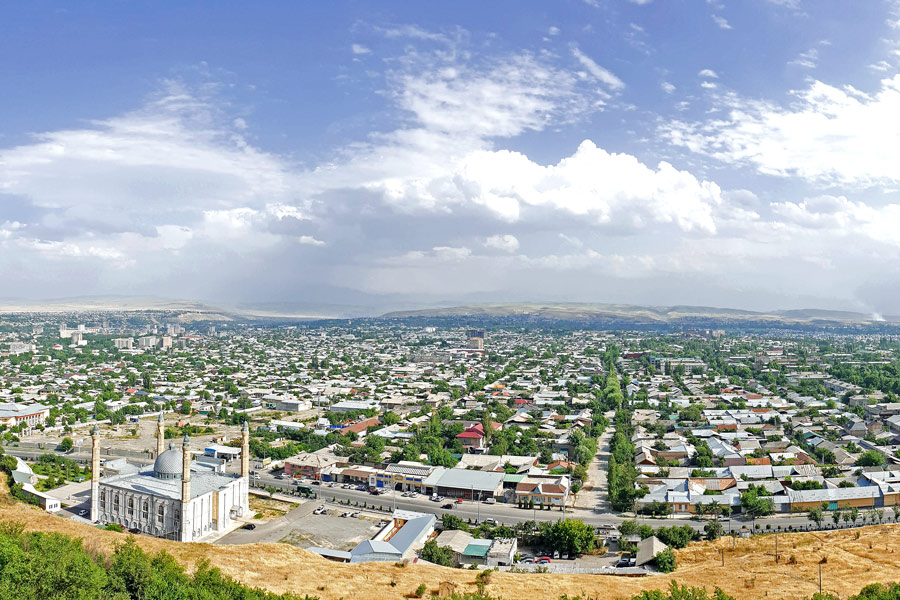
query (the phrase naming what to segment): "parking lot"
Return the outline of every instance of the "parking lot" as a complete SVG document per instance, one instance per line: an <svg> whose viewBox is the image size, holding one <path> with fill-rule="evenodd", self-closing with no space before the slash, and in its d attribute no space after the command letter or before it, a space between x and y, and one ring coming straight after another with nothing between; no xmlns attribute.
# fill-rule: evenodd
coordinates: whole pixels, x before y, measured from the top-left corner
<svg viewBox="0 0 900 600"><path fill-rule="evenodd" d="M315 546L340 550L350 550L359 543L372 537L380 529L379 524L385 517L364 511L358 513L354 508L339 509L329 504L323 514L315 514L323 502L307 501L285 515L269 522L256 524L253 530L240 529L225 536L217 542L221 544L276 543L281 542L304 548ZM357 513L357 517L349 516Z"/></svg>

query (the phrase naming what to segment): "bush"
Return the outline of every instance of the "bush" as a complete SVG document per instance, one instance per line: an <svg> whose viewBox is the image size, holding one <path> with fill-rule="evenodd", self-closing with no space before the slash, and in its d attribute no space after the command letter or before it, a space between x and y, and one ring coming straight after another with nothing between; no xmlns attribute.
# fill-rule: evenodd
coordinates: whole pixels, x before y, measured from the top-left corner
<svg viewBox="0 0 900 600"><path fill-rule="evenodd" d="M669 548L655 555L654 559L657 569L664 573L669 573L675 570L677 566L675 555Z"/></svg>
<svg viewBox="0 0 900 600"><path fill-rule="evenodd" d="M427 590L427 588L426 584L422 583L416 588L416 589L413 593L413 597L420 598L424 595Z"/></svg>
<svg viewBox="0 0 900 600"><path fill-rule="evenodd" d="M109 523L103 527L103 529L109 531L113 531L121 533L124 532L124 528L121 525L113 523Z"/></svg>

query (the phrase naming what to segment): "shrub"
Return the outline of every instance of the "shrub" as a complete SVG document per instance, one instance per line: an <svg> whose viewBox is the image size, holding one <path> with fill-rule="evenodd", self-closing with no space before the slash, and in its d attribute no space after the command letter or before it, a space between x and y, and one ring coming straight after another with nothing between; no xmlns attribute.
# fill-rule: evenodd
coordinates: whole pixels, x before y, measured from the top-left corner
<svg viewBox="0 0 900 600"><path fill-rule="evenodd" d="M669 548L655 555L654 559L657 569L664 573L669 573L675 570L677 566L675 555Z"/></svg>

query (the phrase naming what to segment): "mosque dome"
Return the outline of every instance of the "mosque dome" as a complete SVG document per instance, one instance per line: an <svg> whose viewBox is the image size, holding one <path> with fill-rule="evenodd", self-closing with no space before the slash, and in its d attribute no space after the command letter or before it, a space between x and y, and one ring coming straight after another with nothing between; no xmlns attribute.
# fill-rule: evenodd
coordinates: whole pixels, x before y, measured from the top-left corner
<svg viewBox="0 0 900 600"><path fill-rule="evenodd" d="M180 479L183 472L183 461L182 450L175 447L174 443L170 443L169 449L160 454L155 460L153 469L155 477L159 479Z"/></svg>

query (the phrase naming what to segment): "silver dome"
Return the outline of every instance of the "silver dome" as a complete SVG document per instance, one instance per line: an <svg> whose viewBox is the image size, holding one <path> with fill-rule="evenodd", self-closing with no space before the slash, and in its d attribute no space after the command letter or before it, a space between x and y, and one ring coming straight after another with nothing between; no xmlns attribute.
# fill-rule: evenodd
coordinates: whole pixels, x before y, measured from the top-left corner
<svg viewBox="0 0 900 600"><path fill-rule="evenodd" d="M183 460L182 451L174 446L174 444L170 444L169 449L160 454L156 459L154 463L154 477L161 479L180 479L183 472Z"/></svg>

